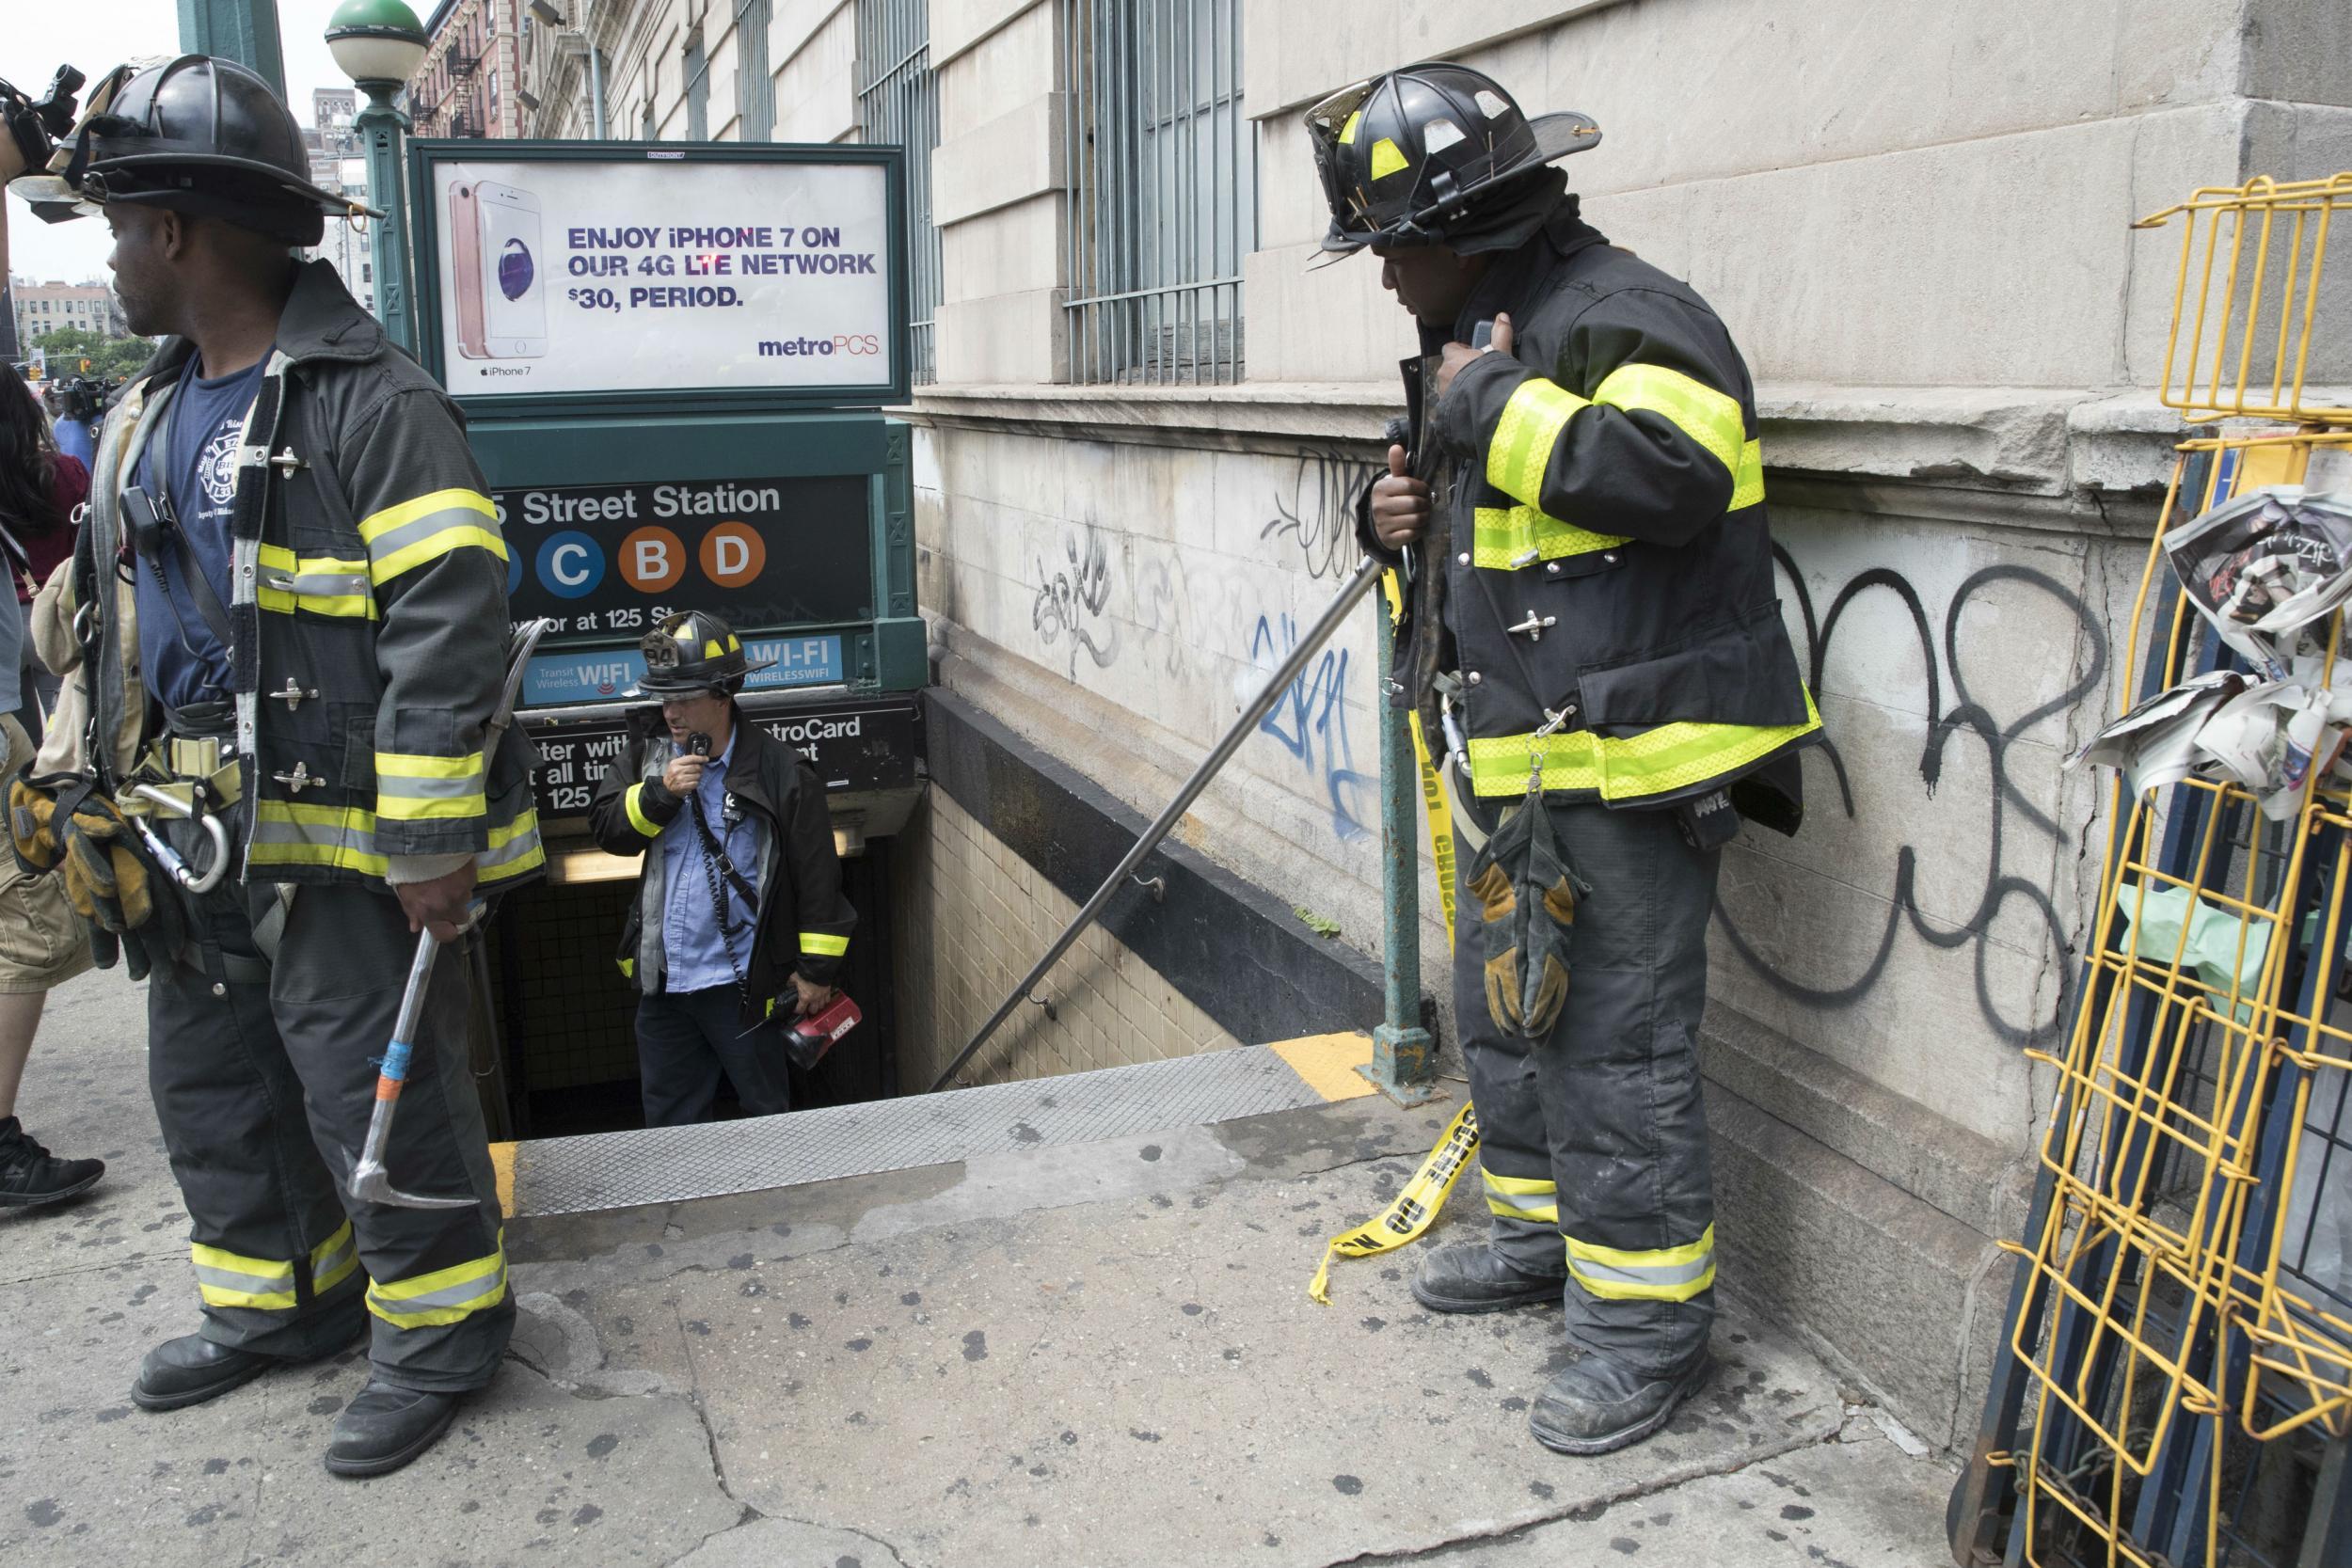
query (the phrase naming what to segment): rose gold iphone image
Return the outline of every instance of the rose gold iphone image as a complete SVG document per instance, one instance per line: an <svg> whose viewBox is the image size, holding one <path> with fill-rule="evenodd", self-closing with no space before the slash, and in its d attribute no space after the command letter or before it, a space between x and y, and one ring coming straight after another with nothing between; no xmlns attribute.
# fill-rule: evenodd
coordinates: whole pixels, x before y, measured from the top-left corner
<svg viewBox="0 0 2352 1568"><path fill-rule="evenodd" d="M452 242L452 276L456 296L457 336L461 355L475 359L490 357L485 339L479 189L473 182L461 181L451 188L449 200Z"/></svg>

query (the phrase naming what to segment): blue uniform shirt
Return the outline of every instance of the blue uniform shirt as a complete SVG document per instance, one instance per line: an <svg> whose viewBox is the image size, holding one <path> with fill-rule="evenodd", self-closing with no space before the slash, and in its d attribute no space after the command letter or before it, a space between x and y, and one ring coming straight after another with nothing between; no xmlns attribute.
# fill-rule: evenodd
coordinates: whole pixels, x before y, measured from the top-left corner
<svg viewBox="0 0 2352 1568"><path fill-rule="evenodd" d="M192 356L161 426L151 432L136 480L151 498L162 493L223 609L231 601L231 515L243 424L257 395L268 362L268 356L241 373L212 379L201 378ZM172 707L230 697L230 655L208 626L183 576L183 561L177 547L166 547L159 562L141 560L135 579L141 661L149 689Z"/></svg>
<svg viewBox="0 0 2352 1568"><path fill-rule="evenodd" d="M674 993L736 986L738 964L748 970L755 911L731 879L720 876L734 927L733 963L714 911L709 860L690 802L663 831L660 844L664 862L665 895L663 938L667 967L665 990ZM707 764L695 793L704 816L743 881L757 888L756 838L748 819L727 822L725 775L738 736L731 733L727 747Z"/></svg>

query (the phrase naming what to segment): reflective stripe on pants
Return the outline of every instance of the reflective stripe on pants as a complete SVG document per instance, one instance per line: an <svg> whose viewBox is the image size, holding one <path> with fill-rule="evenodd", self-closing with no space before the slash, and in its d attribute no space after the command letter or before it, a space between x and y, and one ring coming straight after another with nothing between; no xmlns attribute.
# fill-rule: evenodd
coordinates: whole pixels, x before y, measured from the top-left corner
<svg viewBox="0 0 2352 1568"><path fill-rule="evenodd" d="M1456 945L1454 992L1482 1141L1495 1248L1519 1270L1556 1275L1565 1266L1580 1287L1565 1291L1565 1327L1572 1340L1642 1372L1674 1372L1704 1345L1713 1315L1713 1218L1708 1142L1694 1041L1706 996L1705 936L1720 857L1687 845L1671 812L1549 804L1559 846L1593 893L1581 899L1569 942L1567 1002L1549 1036L1534 1042L1500 1036L1487 1017L1480 944ZM1558 1223L1533 1220L1548 1196Z"/></svg>

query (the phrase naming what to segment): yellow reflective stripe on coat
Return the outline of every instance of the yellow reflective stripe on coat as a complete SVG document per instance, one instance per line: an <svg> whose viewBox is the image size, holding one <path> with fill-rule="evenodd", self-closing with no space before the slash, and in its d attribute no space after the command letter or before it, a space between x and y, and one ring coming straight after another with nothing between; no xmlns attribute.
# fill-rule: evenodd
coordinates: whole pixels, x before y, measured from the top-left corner
<svg viewBox="0 0 2352 1568"><path fill-rule="evenodd" d="M1596 388L1592 402L1629 412L1644 411L1660 414L1714 456L1728 474L1738 474L1744 437L1743 416L1738 400L1684 373L1656 365L1628 363L1612 372Z"/></svg>
<svg viewBox="0 0 2352 1568"><path fill-rule="evenodd" d="M1609 801L1633 800L1690 788L1755 762L1821 727L1810 692L1806 692L1807 720L1799 724L1772 727L1687 721L1669 722L1641 735L1613 739L1581 730L1537 739L1532 735L1470 739L1468 746L1474 791L1480 797L1512 797L1526 792L1536 746L1541 745L1543 787L1547 790L1589 791Z"/></svg>
<svg viewBox="0 0 2352 1568"><path fill-rule="evenodd" d="M480 816L486 812L484 755L478 752L459 757L375 752L379 817L389 820L443 820Z"/></svg>
<svg viewBox="0 0 2352 1568"><path fill-rule="evenodd" d="M191 1243L191 1255L202 1302L210 1307L269 1309L291 1309L296 1305L294 1261L253 1259L200 1243Z"/></svg>
<svg viewBox="0 0 2352 1568"><path fill-rule="evenodd" d="M507 558L506 546L499 531L495 506L485 495L468 489L445 489L420 497L376 513L360 523L358 532L370 550L370 578L379 586L402 574L460 547L478 546L488 550L503 562Z"/></svg>
<svg viewBox="0 0 2352 1568"><path fill-rule="evenodd" d="M443 1325L458 1322L475 1312L497 1305L506 1293L506 1273L501 1228L498 1249L490 1255L406 1280L371 1282L367 1294L368 1310L398 1328L412 1328Z"/></svg>
<svg viewBox="0 0 2352 1568"><path fill-rule="evenodd" d="M1554 1180L1501 1176L1482 1168L1482 1175L1486 1191L1486 1202L1491 1213L1501 1217L1549 1224L1557 1224L1557 1189Z"/></svg>
<svg viewBox="0 0 2352 1568"><path fill-rule="evenodd" d="M644 836L650 839L659 837L662 828L648 817L642 809L641 800L644 784L640 783L629 786L624 793L623 799L626 811L631 825Z"/></svg>
<svg viewBox="0 0 2352 1568"><path fill-rule="evenodd" d="M850 938L818 932L803 931L799 933L800 951L804 954L821 957L838 957L846 954Z"/></svg>
<svg viewBox="0 0 2352 1568"><path fill-rule="evenodd" d="M1515 571L1540 561L1567 558L1610 549L1629 542L1627 537L1596 533L1551 517L1531 504L1508 508L1474 508L1473 563L1480 568Z"/></svg>
<svg viewBox="0 0 2352 1568"><path fill-rule="evenodd" d="M340 1284L358 1268L358 1259L353 1224L348 1219L326 1241L311 1250L310 1257L310 1269L313 1291L322 1294Z"/></svg>
<svg viewBox="0 0 2352 1568"><path fill-rule="evenodd" d="M373 620L378 618L368 561L321 557L299 557L284 546L264 544L258 546L259 581L255 599L262 610L290 614L297 610L326 616Z"/></svg>
<svg viewBox="0 0 2352 1568"><path fill-rule="evenodd" d="M1759 440L1747 440L1741 450L1740 466L1735 474L1735 487L1727 511L1737 511L1760 503L1765 499L1764 479Z"/></svg>
<svg viewBox="0 0 2352 1568"><path fill-rule="evenodd" d="M263 797L255 801L255 820L246 857L252 865L307 865L338 868L382 877L389 868L389 859L376 848L375 815L361 807L306 804ZM488 829L486 847L474 857L479 883L488 885L524 874L545 863L535 809L527 809L511 823Z"/></svg>
<svg viewBox="0 0 2352 1568"><path fill-rule="evenodd" d="M1713 1285L1716 1271L1713 1230L1711 1224L1696 1243L1650 1252L1616 1249L1566 1238L1568 1272L1593 1295L1611 1300L1640 1299L1686 1302Z"/></svg>
<svg viewBox="0 0 2352 1568"><path fill-rule="evenodd" d="M1588 401L1541 377L1530 377L1516 389L1506 403L1487 449L1485 473L1489 483L1518 500L1533 506L1540 504L1543 480L1562 430L1578 411L1588 405Z"/></svg>

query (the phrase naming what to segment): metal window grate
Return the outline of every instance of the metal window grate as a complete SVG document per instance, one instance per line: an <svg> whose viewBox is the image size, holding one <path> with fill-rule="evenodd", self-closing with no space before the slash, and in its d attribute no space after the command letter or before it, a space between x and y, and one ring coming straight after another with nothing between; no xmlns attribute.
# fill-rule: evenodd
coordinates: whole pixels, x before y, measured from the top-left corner
<svg viewBox="0 0 2352 1568"><path fill-rule="evenodd" d="M920 386L936 380L935 320L942 294L942 243L932 214L930 161L940 138L938 85L929 57L929 0L859 0L857 10L861 139L866 143L901 145L906 150L912 355L912 381Z"/></svg>
<svg viewBox="0 0 2352 1568"><path fill-rule="evenodd" d="M688 140L701 142L708 139L707 107L708 102L708 62L703 35L698 25L690 36L684 47L685 97L688 113Z"/></svg>
<svg viewBox="0 0 2352 1568"><path fill-rule="evenodd" d="M1063 0L1068 94L1069 324L1072 379L1098 383L1229 383L1240 380L1244 356L1240 266L1256 241L1255 127L1242 113L1242 0Z"/></svg>
<svg viewBox="0 0 2352 1568"><path fill-rule="evenodd" d="M772 136L774 121L774 94L768 50L771 0L737 0L736 18L737 34L739 139L745 142L769 140Z"/></svg>

